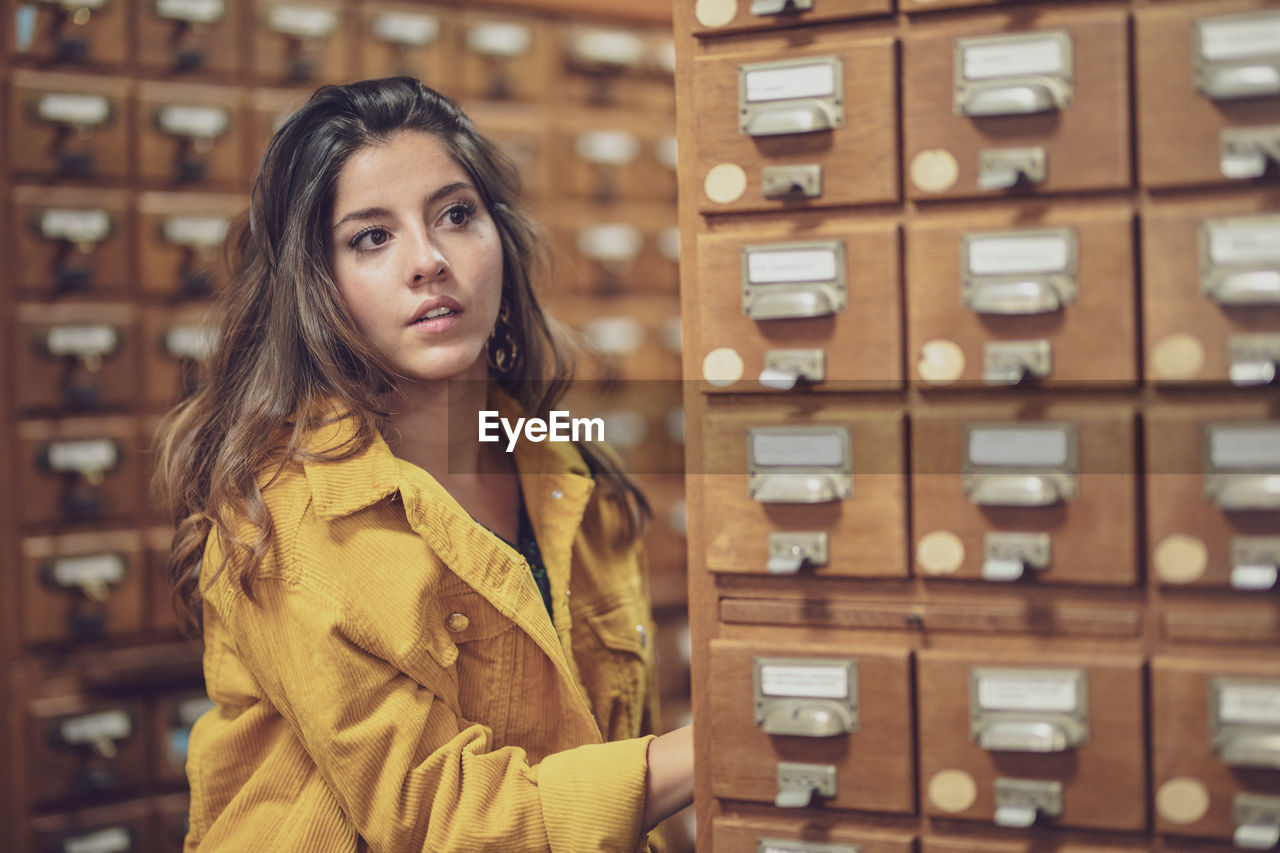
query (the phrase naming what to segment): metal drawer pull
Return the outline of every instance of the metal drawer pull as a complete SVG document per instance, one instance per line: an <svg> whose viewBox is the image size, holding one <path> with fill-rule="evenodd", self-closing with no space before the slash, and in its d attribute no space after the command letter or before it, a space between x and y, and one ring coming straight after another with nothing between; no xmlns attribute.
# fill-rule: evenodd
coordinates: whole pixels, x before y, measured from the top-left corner
<svg viewBox="0 0 1280 853"><path fill-rule="evenodd" d="M763 198L773 200L796 200L817 198L822 195L822 166L817 164L802 165L768 166L762 167L761 190Z"/></svg>
<svg viewBox="0 0 1280 853"><path fill-rule="evenodd" d="M1003 190L1044 183L1047 175L1047 155L1043 147L1028 147L1007 149L988 149L980 151L978 184L980 189L987 191Z"/></svg>
<svg viewBox="0 0 1280 853"><path fill-rule="evenodd" d="M989 342L984 345L984 382L989 385L1005 385L1012 386L1047 377L1052 373L1052 358L1050 342L1044 339L1031 341L1011 341Z"/></svg>
<svg viewBox="0 0 1280 853"><path fill-rule="evenodd" d="M1280 363L1280 335L1236 335L1228 337L1228 352L1229 376L1233 385L1242 386L1265 385L1275 382L1277 377L1277 367Z"/></svg>
<svg viewBox="0 0 1280 853"><path fill-rule="evenodd" d="M766 570L771 574L794 575L806 566L813 567L823 567L828 565L828 536L826 532L812 533L769 533L769 556Z"/></svg>
<svg viewBox="0 0 1280 853"><path fill-rule="evenodd" d="M760 16L776 15L794 13L813 10L814 0L753 0L750 10L751 15Z"/></svg>
<svg viewBox="0 0 1280 853"><path fill-rule="evenodd" d="M1061 816L1063 795L1062 783L1057 781L1021 780L997 778L995 782L995 807L994 822L1000 827L1027 828L1035 824L1039 817L1057 818Z"/></svg>
<svg viewBox="0 0 1280 853"><path fill-rule="evenodd" d="M1205 424L1203 439L1205 497L1225 511L1280 510L1280 424L1268 422L1241 422Z"/></svg>
<svg viewBox="0 0 1280 853"><path fill-rule="evenodd" d="M809 806L814 796L830 798L836 796L836 767L832 765L809 764L790 762L779 762L777 770L778 789L774 805L780 808L804 808Z"/></svg>
<svg viewBox="0 0 1280 853"><path fill-rule="evenodd" d="M763 386L780 390L791 390L801 383L816 383L825 380L825 352L820 349L767 350L764 359L764 368L759 377L759 382Z"/></svg>
<svg viewBox="0 0 1280 853"><path fill-rule="evenodd" d="M1280 94L1280 13L1273 11L1202 18L1194 22L1195 48L1194 78L1197 91L1213 100L1228 100Z"/></svg>
<svg viewBox="0 0 1280 853"><path fill-rule="evenodd" d="M1220 170L1225 178L1242 180L1262 177L1269 167L1273 168L1280 163L1280 126L1273 125L1262 127L1232 128L1222 129L1220 137Z"/></svg>
<svg viewBox="0 0 1280 853"><path fill-rule="evenodd" d="M1238 537L1232 539L1230 551L1232 588L1240 590L1259 591L1274 589L1280 579L1280 537Z"/></svg>
<svg viewBox="0 0 1280 853"><path fill-rule="evenodd" d="M1280 798L1249 794L1236 794L1233 803L1233 814L1236 827L1233 836L1234 845L1239 849L1252 850L1271 850L1280 845Z"/></svg>
<svg viewBox="0 0 1280 853"><path fill-rule="evenodd" d="M1051 541L1048 533L1003 533L994 532L986 534L984 541L984 561L981 574L985 580L1008 582L1018 580L1030 571L1042 571L1049 568L1051 557Z"/></svg>

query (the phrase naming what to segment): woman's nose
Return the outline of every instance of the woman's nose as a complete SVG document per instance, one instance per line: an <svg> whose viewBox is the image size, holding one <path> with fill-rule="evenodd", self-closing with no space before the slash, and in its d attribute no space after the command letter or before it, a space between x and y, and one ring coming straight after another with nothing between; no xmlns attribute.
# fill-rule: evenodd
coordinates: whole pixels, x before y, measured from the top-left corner
<svg viewBox="0 0 1280 853"><path fill-rule="evenodd" d="M449 263L443 252L427 233L422 232L417 235L413 242L412 253L412 282L417 283L434 281L446 278L449 272Z"/></svg>

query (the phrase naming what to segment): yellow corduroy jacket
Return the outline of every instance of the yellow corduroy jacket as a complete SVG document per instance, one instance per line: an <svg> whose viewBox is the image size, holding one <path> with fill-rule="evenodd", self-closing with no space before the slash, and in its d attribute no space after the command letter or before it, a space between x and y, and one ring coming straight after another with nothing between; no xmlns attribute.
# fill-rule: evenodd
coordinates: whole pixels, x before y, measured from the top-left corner
<svg viewBox="0 0 1280 853"><path fill-rule="evenodd" d="M272 547L253 581L254 603L223 573L216 535L206 545L202 574L205 682L216 706L198 720L191 733L187 769L192 794L187 853L325 853L343 851L632 851L650 846L641 831L651 727L657 722L652 633L642 548L610 548L618 510L598 494L582 457L571 444L519 443L515 452L519 480L550 580L554 625L525 562L517 552L477 522L424 470L397 458L379 437L366 451L348 461L294 464L263 492L275 525ZM340 446L350 435L350 421L339 421L307 442L312 449Z"/></svg>

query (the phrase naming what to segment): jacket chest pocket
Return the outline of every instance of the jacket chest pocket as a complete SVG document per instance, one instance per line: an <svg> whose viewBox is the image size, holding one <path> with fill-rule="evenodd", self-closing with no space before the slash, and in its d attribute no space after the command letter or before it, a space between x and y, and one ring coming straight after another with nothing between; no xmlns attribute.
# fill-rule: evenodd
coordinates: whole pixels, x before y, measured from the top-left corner
<svg viewBox="0 0 1280 853"><path fill-rule="evenodd" d="M608 608L581 614L574 623L574 646L582 652L577 655L580 674L590 697L602 733L610 740L637 736L640 732L649 683L649 672L652 662L653 624L643 603L627 601Z"/></svg>
<svg viewBox="0 0 1280 853"><path fill-rule="evenodd" d="M501 742L508 727L513 702L519 701L519 684L513 680L515 672L517 635L515 624L475 591L461 591L440 596L440 608L445 632L458 650L455 666L458 684L458 702L462 717L469 722L480 723L491 728L496 739Z"/></svg>

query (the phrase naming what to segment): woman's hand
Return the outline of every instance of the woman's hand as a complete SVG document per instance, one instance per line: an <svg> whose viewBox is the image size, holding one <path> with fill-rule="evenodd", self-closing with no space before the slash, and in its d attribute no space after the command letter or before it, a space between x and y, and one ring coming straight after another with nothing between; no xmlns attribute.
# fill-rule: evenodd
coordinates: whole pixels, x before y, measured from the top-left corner
<svg viewBox="0 0 1280 853"><path fill-rule="evenodd" d="M646 833L664 819L689 805L693 798L693 745L692 726L685 726L651 740L647 752L648 767L646 803L643 818L643 828Z"/></svg>

